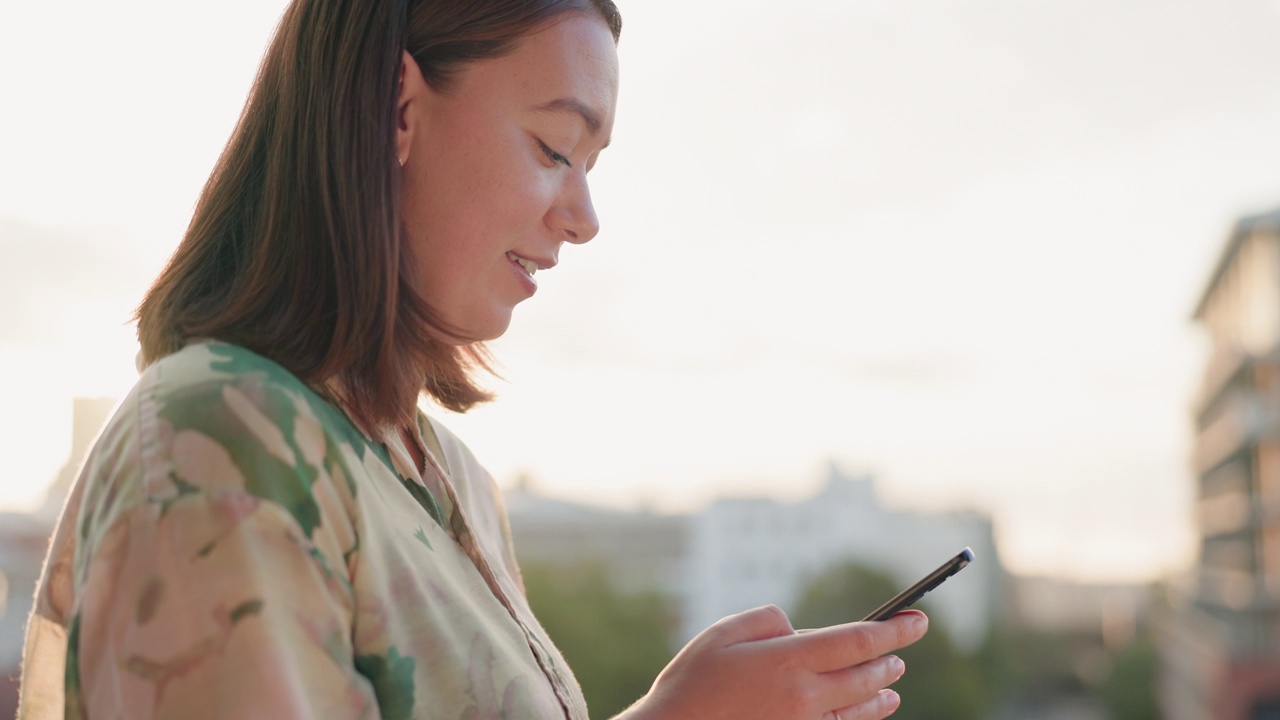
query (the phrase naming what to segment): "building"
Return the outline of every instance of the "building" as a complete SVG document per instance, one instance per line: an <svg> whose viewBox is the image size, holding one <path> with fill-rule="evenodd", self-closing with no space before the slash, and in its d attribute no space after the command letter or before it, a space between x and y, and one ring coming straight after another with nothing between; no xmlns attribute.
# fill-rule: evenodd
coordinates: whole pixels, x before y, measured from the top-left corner
<svg viewBox="0 0 1280 720"><path fill-rule="evenodd" d="M1150 609L1153 604L1153 591L1150 585L1130 583L1090 583L1069 581L1056 578L1028 576L1012 578L1009 608L1009 613L1017 628L1061 636L1095 636L1104 648L1115 650L1124 649L1132 643L1149 620Z"/></svg>
<svg viewBox="0 0 1280 720"><path fill-rule="evenodd" d="M1213 347L1193 409L1196 433L1192 462L1195 479L1200 540L1198 561L1190 577L1180 585L1174 608L1162 624L1161 639L1162 671L1160 686L1162 709L1169 720L1260 720L1280 717L1280 210L1238 220L1193 314L1206 330Z"/></svg>
<svg viewBox="0 0 1280 720"><path fill-rule="evenodd" d="M669 596L682 600L690 545L690 529L686 518L644 511L630 512L568 502L538 494L527 480L523 480L505 494L504 499L520 558L552 565L578 565L588 563L601 563L607 571L611 586L624 593L644 592L657 589Z"/></svg>
<svg viewBox="0 0 1280 720"><path fill-rule="evenodd" d="M0 681L0 717L13 717L16 713L18 687L17 683L26 623L32 608L35 586L39 577L51 534L66 496L88 451L116 404L114 400L103 398L76 398L73 403L71 450L66 462L52 482L41 506L33 513L0 513Z"/></svg>
<svg viewBox="0 0 1280 720"><path fill-rule="evenodd" d="M507 506L521 559L555 563L602 561L619 589L657 589L672 599L679 616L680 629L674 641L681 644L726 615L771 602L789 611L807 582L835 564L853 562L888 573L905 588L963 548L972 546L977 561L941 588L932 608L961 649L972 650L984 639L1000 608L1005 578L994 544L991 520L973 512L927 515L889 510L879 502L870 476L849 476L833 464L824 487L813 496L791 504L765 498L729 498L717 500L702 511L682 516L601 509L540 497L521 485L507 494Z"/></svg>
<svg viewBox="0 0 1280 720"><path fill-rule="evenodd" d="M69 456L48 488L43 502L34 514L52 525L59 515L66 497L75 481L88 451L115 409L117 402L113 397L77 397L73 401L71 448Z"/></svg>
<svg viewBox="0 0 1280 720"><path fill-rule="evenodd" d="M0 717L12 717L16 714L18 689L17 680L22 651L26 621L31 611L34 592L48 544L52 526L32 514L0 513Z"/></svg>

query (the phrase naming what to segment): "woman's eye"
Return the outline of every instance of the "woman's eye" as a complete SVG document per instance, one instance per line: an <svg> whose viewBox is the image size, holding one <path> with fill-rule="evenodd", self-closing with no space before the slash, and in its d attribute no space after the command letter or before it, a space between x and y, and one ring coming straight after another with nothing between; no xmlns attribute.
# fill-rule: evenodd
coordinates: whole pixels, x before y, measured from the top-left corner
<svg viewBox="0 0 1280 720"><path fill-rule="evenodd" d="M539 145L544 154L554 163L562 164L567 167L572 167L571 161L566 157L556 152L544 143L539 140Z"/></svg>

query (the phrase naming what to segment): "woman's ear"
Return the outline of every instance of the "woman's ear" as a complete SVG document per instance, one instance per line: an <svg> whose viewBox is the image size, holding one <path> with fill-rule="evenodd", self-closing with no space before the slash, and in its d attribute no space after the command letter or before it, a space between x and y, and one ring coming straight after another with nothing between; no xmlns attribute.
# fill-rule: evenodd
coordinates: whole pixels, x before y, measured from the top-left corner
<svg viewBox="0 0 1280 720"><path fill-rule="evenodd" d="M417 63L408 52L402 52L397 100L395 110L396 136L396 151L399 164L403 167L408 161L413 142L414 133L420 131L421 104L426 100L426 95L429 90Z"/></svg>

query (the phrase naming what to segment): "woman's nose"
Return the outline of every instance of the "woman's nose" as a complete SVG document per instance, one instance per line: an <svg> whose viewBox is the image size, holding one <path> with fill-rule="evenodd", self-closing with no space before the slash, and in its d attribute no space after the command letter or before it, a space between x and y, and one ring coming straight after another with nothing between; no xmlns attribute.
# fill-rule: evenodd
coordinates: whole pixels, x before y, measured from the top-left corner
<svg viewBox="0 0 1280 720"><path fill-rule="evenodd" d="M553 207L551 220L553 228L561 233L565 241L578 244L586 243L595 237L599 230L599 220L595 211L585 173L578 173L565 189L560 201Z"/></svg>

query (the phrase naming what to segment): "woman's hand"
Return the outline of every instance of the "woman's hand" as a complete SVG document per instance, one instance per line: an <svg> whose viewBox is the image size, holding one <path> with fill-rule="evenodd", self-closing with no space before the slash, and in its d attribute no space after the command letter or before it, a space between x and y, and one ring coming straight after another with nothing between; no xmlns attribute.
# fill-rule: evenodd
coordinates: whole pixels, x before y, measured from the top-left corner
<svg viewBox="0 0 1280 720"><path fill-rule="evenodd" d="M927 630L927 618L918 611L906 611L884 622L852 623L796 632L781 609L768 605L725 618L695 637L660 674L648 694L620 716L617 720L703 720L721 718L728 720L878 720L892 714L900 704L897 694L886 688L904 673L902 660L885 654L919 640Z"/></svg>

